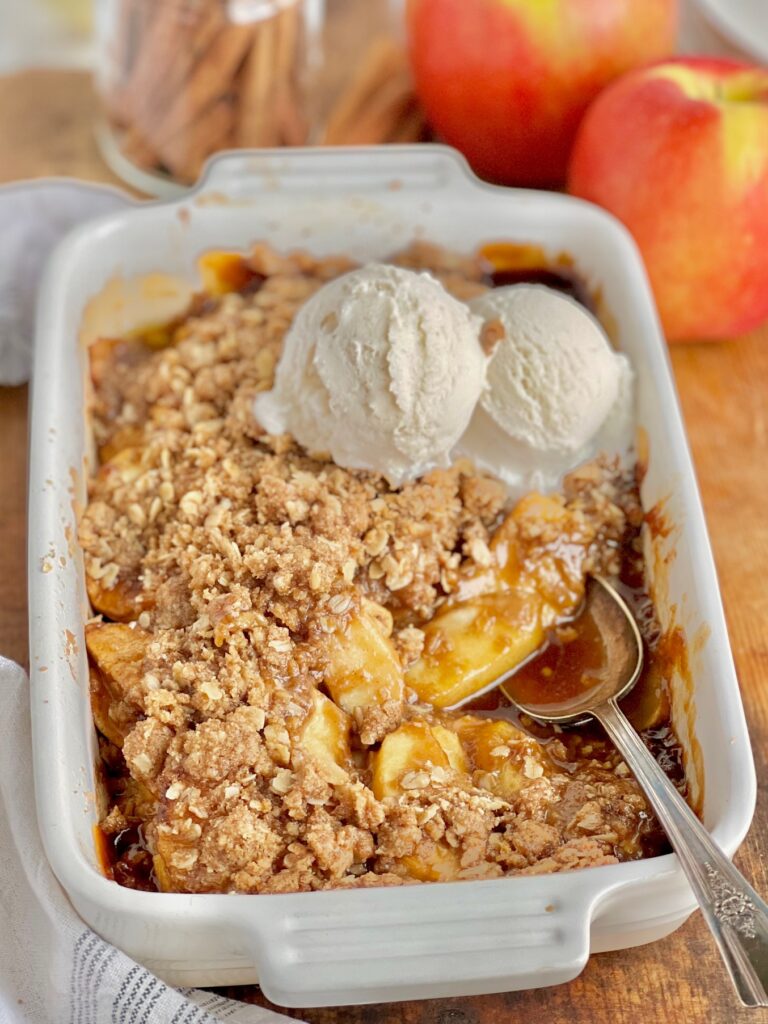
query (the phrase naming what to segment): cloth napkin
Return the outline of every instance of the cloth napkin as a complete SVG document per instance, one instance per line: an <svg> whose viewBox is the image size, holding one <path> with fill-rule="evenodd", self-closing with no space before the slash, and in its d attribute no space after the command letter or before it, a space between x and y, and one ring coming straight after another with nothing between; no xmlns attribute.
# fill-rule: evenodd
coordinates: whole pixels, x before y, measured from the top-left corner
<svg viewBox="0 0 768 1024"><path fill-rule="evenodd" d="M33 791L28 678L19 666L0 656L0 1024L110 1024L115 1021L136 1024L217 1024L221 1021L252 1024L289 1021L282 1015L196 989L173 989L92 932L77 915L47 864L38 832ZM0 384L18 384L29 378L36 288L45 258L58 239L76 224L133 202L118 190L61 180L0 188Z"/></svg>
<svg viewBox="0 0 768 1024"><path fill-rule="evenodd" d="M28 380L31 370L34 314L38 284L46 258L59 240L73 228L90 219L134 204L134 200L119 189L64 179L42 179L0 187L0 385L16 385Z"/></svg>

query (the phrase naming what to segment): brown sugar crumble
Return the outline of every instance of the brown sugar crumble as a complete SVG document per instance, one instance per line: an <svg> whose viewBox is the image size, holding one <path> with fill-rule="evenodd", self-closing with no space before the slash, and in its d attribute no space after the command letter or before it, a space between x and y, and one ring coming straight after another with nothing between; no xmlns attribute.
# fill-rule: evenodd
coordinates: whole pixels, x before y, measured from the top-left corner
<svg viewBox="0 0 768 1024"><path fill-rule="evenodd" d="M200 297L157 346L156 336L100 340L91 348L92 422L100 459L80 526L88 593L97 616L86 628L94 719L99 731L106 786L101 829L117 850L110 869L122 884L180 892L286 892L562 871L643 856L658 831L644 798L618 756L604 740L548 736L543 744L510 723L440 710L440 700L427 700L430 667L455 641L439 616L496 587L500 536L516 549L519 568L536 600L566 616L578 603L588 571L618 576L628 558L638 562L636 535L642 516L634 484L603 459L572 472L561 494L509 509L504 485L463 460L395 490L374 473L343 470L321 453L306 453L287 436L266 436L251 414L253 396L271 386L284 335L300 305L327 280L352 267L348 260L278 254L259 244L247 258L244 290ZM482 262L419 243L392 261L432 271L458 297L467 298L487 288Z"/></svg>

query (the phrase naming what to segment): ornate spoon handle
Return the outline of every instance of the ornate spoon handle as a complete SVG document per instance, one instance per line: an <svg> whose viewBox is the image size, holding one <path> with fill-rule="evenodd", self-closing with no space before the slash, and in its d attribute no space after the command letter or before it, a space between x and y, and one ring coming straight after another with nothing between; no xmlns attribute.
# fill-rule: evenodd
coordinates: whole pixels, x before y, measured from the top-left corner
<svg viewBox="0 0 768 1024"><path fill-rule="evenodd" d="M642 787L683 867L741 1000L747 1006L768 1006L768 907L716 845L645 746L641 738L613 700L608 700L590 711L602 724Z"/></svg>

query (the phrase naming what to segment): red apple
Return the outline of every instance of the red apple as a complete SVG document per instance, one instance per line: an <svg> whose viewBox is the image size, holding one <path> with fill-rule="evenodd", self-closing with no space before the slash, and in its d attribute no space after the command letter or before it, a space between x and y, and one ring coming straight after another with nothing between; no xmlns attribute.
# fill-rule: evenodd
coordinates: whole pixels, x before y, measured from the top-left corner
<svg viewBox="0 0 768 1024"><path fill-rule="evenodd" d="M768 70L714 59L682 59L631 72L607 88L589 109L578 134L569 170L569 191L609 209L630 229L642 251L669 340L720 338L744 333L768 317Z"/></svg>
<svg viewBox="0 0 768 1024"><path fill-rule="evenodd" d="M407 17L410 56L417 92L432 126L444 140L462 150L478 174L502 183L524 185L556 185L564 182L568 156L578 124L591 99L611 80L631 68L673 53L677 21L677 0L408 0Z"/></svg>

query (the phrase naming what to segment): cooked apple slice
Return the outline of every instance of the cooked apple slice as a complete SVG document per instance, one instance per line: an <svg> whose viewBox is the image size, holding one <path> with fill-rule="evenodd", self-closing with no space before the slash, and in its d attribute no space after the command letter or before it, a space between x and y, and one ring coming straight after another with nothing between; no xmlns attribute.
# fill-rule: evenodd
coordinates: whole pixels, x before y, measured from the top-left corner
<svg viewBox="0 0 768 1024"><path fill-rule="evenodd" d="M583 598L585 585L585 566L589 548L595 538L596 528L593 522L575 512L556 497L546 496L534 492L523 497L496 532L490 545L498 566L502 584L514 589L529 582L559 617L570 616Z"/></svg>
<svg viewBox="0 0 768 1024"><path fill-rule="evenodd" d="M153 844L153 869L160 892L175 892L188 890L191 882L189 875L198 859L200 826L194 819L187 819L177 833L175 825L173 829L161 826L154 831Z"/></svg>
<svg viewBox="0 0 768 1024"><path fill-rule="evenodd" d="M143 462L145 448L140 445L124 445L109 460L102 463L97 474L99 479L104 479L117 474L123 484L129 484L135 481L145 470Z"/></svg>
<svg viewBox="0 0 768 1024"><path fill-rule="evenodd" d="M323 679L334 702L345 712L353 715L356 710L391 701L402 702L404 693L403 673L397 654L390 640L385 636L380 623L367 612L362 611L350 620L345 631L341 629L327 637L324 647Z"/></svg>
<svg viewBox="0 0 768 1024"><path fill-rule="evenodd" d="M452 723L468 756L473 772L481 773L481 777L475 776L473 781L503 799L511 802L522 787L545 774L548 762L543 747L508 721L482 719L466 714Z"/></svg>
<svg viewBox="0 0 768 1024"><path fill-rule="evenodd" d="M255 279L261 277L250 268L243 255L236 252L213 250L202 255L198 261L198 265L204 290L211 296L220 296L233 291L238 291L246 287Z"/></svg>
<svg viewBox="0 0 768 1024"><path fill-rule="evenodd" d="M421 842L419 849L419 854L409 855L400 858L399 863L405 870L410 877L425 882L443 882L456 880L461 869L460 851L443 842L438 842Z"/></svg>
<svg viewBox="0 0 768 1024"><path fill-rule="evenodd" d="M153 857L153 869L158 888L160 892L174 892L173 885L167 866L165 859L162 854L156 853Z"/></svg>
<svg viewBox="0 0 768 1024"><path fill-rule="evenodd" d="M432 767L452 768L461 772L467 772L467 761L458 734L437 724L430 725L425 722L414 721L406 723L385 737L378 752L372 755L373 769L372 789L378 800L403 793L403 778L409 774L428 770Z"/></svg>
<svg viewBox="0 0 768 1024"><path fill-rule="evenodd" d="M409 790L409 782L427 784L429 770L434 767L449 768L466 774L468 767L467 760L457 733L438 724L415 721L404 724L385 738L378 752L372 755L373 769L372 788L376 798L395 797ZM426 839L419 844L418 852L398 859L398 863L409 877L422 881L448 881L456 877L461 867L459 852L443 841L434 842ZM424 773L424 780L419 779L420 773Z"/></svg>
<svg viewBox="0 0 768 1024"><path fill-rule="evenodd" d="M118 747L122 748L126 736L135 722L135 714L132 723L116 720L115 716L121 709L120 702L114 698L107 687L101 672L92 665L89 668L89 686L91 707L94 721L99 732Z"/></svg>
<svg viewBox="0 0 768 1024"><path fill-rule="evenodd" d="M421 700L440 708L449 707L479 692L526 659L542 645L545 636L546 620L544 603L535 591L489 593L451 606L423 627L426 636L424 654L406 673L406 681L416 692Z"/></svg>
<svg viewBox="0 0 768 1024"><path fill-rule="evenodd" d="M101 672L110 687L114 687L116 692L124 697L130 685L138 683L141 673L141 665L145 655L150 635L143 630L118 623L91 623L85 629L86 648L96 666Z"/></svg>
<svg viewBox="0 0 768 1024"><path fill-rule="evenodd" d="M115 459L120 453L128 449L141 450L141 445L143 438L142 428L135 424L127 424L119 427L110 434L107 441L99 447L99 459L102 464L108 463Z"/></svg>
<svg viewBox="0 0 768 1024"><path fill-rule="evenodd" d="M479 718L474 715L464 715L452 721L452 727L456 732L468 757L472 770L491 771L497 770L517 747L522 746L526 748L536 744L519 729L506 720L496 720Z"/></svg>
<svg viewBox="0 0 768 1024"><path fill-rule="evenodd" d="M655 728L670 720L671 714L671 707L667 681L662 668L655 660L649 660L643 679L643 686L637 685L622 703L622 707L637 731Z"/></svg>
<svg viewBox="0 0 768 1024"><path fill-rule="evenodd" d="M584 564L591 533L584 523L557 500L532 493L521 501L497 530L490 547L495 563L489 568L468 570L455 597L423 628L426 636L423 656L406 671L406 683L416 691L420 699L440 708L451 706L479 692L528 658L543 644L547 628L576 610L584 592ZM553 533L553 540L547 544L546 534Z"/></svg>
<svg viewBox="0 0 768 1024"><path fill-rule="evenodd" d="M558 499L532 492L522 498L496 529L489 545L493 558L490 566L474 564L464 569L459 580L453 603L514 586L518 583L528 548L532 546L532 539L541 535L542 528L549 524L563 525L568 518L568 511Z"/></svg>
<svg viewBox="0 0 768 1024"><path fill-rule="evenodd" d="M144 608L151 607L151 602L146 600L141 584L135 577L118 579L110 588L103 586L102 581L86 575L86 588L89 600L94 610L121 624L135 620Z"/></svg>
<svg viewBox="0 0 768 1024"><path fill-rule="evenodd" d="M328 781L338 783L346 782L349 777L346 768L350 758L350 746L349 741L350 717L332 701L316 690L313 694L313 704L302 730L299 745L307 756L317 762Z"/></svg>
<svg viewBox="0 0 768 1024"><path fill-rule="evenodd" d="M138 720L139 712L136 700L148 638L146 632L118 623L99 623L87 626L85 632L86 646L90 659L90 684L93 713L97 726L104 735L118 746L122 746L125 737Z"/></svg>
<svg viewBox="0 0 768 1024"><path fill-rule="evenodd" d="M151 595L144 593L139 577L139 566L123 566L119 567L119 576L93 575L86 570L86 590L92 606L96 611L117 622L129 622L135 620L143 609L152 607L153 601ZM119 449L111 459L99 468L97 479L103 482L116 475L122 485L129 485L144 471L143 458L144 449L140 446L130 445Z"/></svg>

